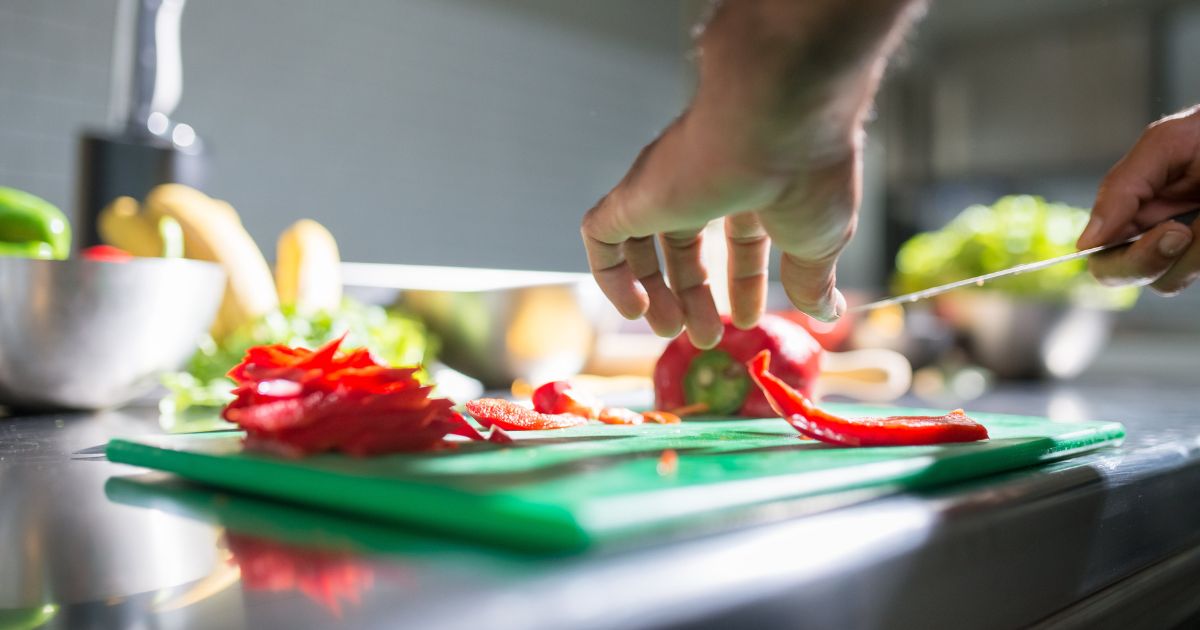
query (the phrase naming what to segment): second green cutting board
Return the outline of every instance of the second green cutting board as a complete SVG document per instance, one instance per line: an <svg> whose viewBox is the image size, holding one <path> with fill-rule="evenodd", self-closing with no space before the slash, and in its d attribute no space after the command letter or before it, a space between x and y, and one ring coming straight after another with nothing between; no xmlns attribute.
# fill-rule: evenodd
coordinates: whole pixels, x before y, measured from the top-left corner
<svg viewBox="0 0 1200 630"><path fill-rule="evenodd" d="M1057 423L1043 418L990 414L971 414L988 427L992 439L979 443L933 446L848 449L803 440L782 420L696 420L677 425L610 426L596 425L559 431L512 433L518 442L506 446L472 443L444 452L359 459L334 454L295 460L242 451L239 433L230 432L111 441L107 450L109 460L162 470L211 485L340 512L391 520L451 534L519 548L551 550L579 549L600 543L742 519L749 511L770 503L854 490L873 490L872 495L955 482L1019 468L1120 441L1125 431L1118 423ZM830 410L846 415L879 415L879 408L829 404ZM679 455L674 471L659 465L662 453L669 448ZM888 414L919 415L928 410L888 409Z"/></svg>

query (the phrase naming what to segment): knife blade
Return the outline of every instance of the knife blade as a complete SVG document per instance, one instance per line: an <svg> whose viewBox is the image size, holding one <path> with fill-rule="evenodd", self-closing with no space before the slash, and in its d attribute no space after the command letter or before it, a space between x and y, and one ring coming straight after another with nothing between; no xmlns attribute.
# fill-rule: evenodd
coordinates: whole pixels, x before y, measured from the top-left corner
<svg viewBox="0 0 1200 630"><path fill-rule="evenodd" d="M846 312L851 313L872 310L887 306L911 303L948 292L952 290L974 285L980 286L993 279L1040 270L1062 263L1087 257L1097 253L1125 246L1142 239L1146 231L1130 238L1114 243L1093 247L1068 254L1039 261L1017 265L1006 269L948 283L922 290L891 297L873 302L849 307ZM1167 220L1189 225L1195 221L1200 212L1199 208Z"/></svg>

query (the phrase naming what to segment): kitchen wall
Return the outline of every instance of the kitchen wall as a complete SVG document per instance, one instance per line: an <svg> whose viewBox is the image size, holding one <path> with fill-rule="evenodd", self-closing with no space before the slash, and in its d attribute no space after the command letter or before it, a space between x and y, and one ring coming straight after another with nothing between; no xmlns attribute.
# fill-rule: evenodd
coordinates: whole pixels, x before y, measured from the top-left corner
<svg viewBox="0 0 1200 630"><path fill-rule="evenodd" d="M346 258L355 260L554 269L585 269L577 232L580 215L617 181L638 149L677 113L684 99L686 67L679 3L626 0L566 4L550 0L353 0L333 3L322 0L193 0L183 16L184 94L175 118L194 126L213 156L209 192L232 202L268 254L278 233L293 219L306 215L328 224L339 238ZM6 0L0 7L0 122L0 181L38 193L65 207L73 206L74 143L80 128L106 121L116 0Z"/></svg>
<svg viewBox="0 0 1200 630"><path fill-rule="evenodd" d="M117 0L5 0L0 3L0 184L29 190L65 208L72 208L77 136L80 128L103 125L107 119L110 61Z"/></svg>
<svg viewBox="0 0 1200 630"><path fill-rule="evenodd" d="M184 95L176 118L197 128L212 152L211 192L234 203L269 256L277 233L298 216L316 217L334 229L349 260L582 270L585 262L575 235L580 215L623 174L634 153L677 113L692 88L687 36L704 0L573 2L547 0L355 0L333 3L317 0L192 0L183 19ZM937 3L891 71L870 134L863 220L839 275L848 287L883 287L893 247L913 230L937 227L965 205L1011 192L1034 192L1086 206L1101 174L1150 119L1200 100L1200 67L1194 63L1200 38L1200 3L1195 0L965 0ZM120 0L3 0L0 17L0 183L29 189L65 207L74 207L75 142L80 130L110 121L112 34ZM1200 305L1200 290L1171 301L1148 298L1130 318L1188 324L1184 315Z"/></svg>

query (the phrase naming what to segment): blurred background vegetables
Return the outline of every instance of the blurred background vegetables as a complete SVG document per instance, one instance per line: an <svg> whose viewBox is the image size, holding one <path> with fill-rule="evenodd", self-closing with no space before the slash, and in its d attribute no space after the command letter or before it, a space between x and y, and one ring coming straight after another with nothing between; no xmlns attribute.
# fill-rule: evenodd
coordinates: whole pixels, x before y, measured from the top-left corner
<svg viewBox="0 0 1200 630"><path fill-rule="evenodd" d="M918 234L903 244L897 255L892 288L895 293L905 293L1074 252L1076 240L1087 222L1089 211L1033 196L1004 196L990 206L976 205L967 208L942 229ZM1087 261L1082 259L1059 264L1041 271L1000 278L985 285L982 289L1001 292L1016 298L1043 301L1071 301L1111 309L1124 309L1132 306L1137 298L1137 288L1108 289L1101 286L1087 274Z"/></svg>
<svg viewBox="0 0 1200 630"><path fill-rule="evenodd" d="M127 198L117 199L105 212L101 222L102 234L132 248L162 249L161 230L145 229L172 217L183 226L185 255L220 263L230 277L222 309L210 335L205 337L184 370L164 375L163 382L170 392L159 404L165 416L173 416L198 407L204 416L231 400L234 383L225 376L252 346L278 344L314 349L344 335L343 349L368 348L378 361L394 366L424 365L434 359L435 345L423 322L411 316L341 296L343 292L338 247L332 234L322 225L310 219L298 220L279 236L274 275L254 240L243 228L234 207L181 184L165 184L152 190L139 210L137 201Z"/></svg>
<svg viewBox="0 0 1200 630"><path fill-rule="evenodd" d="M1107 343L1114 324L1112 312L1133 307L1138 295L1137 287L1105 288L1089 275L1085 258L1062 263L1042 270L1001 278L976 288L965 288L936 297L931 304L942 326L947 327L973 363L1002 378L1073 378L1087 368ZM900 246L891 288L897 293L905 293L1074 252L1076 239L1087 222L1089 211L1027 195L1002 196L990 206L971 205L941 229L918 234ZM919 304L909 310L909 319L931 305ZM926 362L913 357L919 367ZM952 361L962 360L942 353Z"/></svg>
<svg viewBox="0 0 1200 630"><path fill-rule="evenodd" d="M192 407L219 407L231 400L232 381L224 375L242 359L249 348L256 345L279 344L316 348L345 333L344 348L367 347L378 360L393 366L424 365L433 360L437 346L421 322L414 318L378 306L366 305L346 297L338 309L299 314L291 306L272 312L236 330L219 342L210 337L204 341L184 371L165 375L164 382L170 393L159 406L165 414L181 413Z"/></svg>
<svg viewBox="0 0 1200 630"><path fill-rule="evenodd" d="M32 194L12 188L0 187L0 256L13 256L43 259L64 259L68 257L71 244L71 232L69 223L61 210L49 202Z"/></svg>

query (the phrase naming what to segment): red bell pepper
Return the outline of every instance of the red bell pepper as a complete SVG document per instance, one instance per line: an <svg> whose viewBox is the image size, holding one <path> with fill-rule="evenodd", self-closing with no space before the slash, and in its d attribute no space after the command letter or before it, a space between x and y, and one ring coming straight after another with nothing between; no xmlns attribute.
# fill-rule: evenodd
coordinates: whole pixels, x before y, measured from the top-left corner
<svg viewBox="0 0 1200 630"><path fill-rule="evenodd" d="M486 427L498 427L502 429L515 431L530 430L547 430L568 428L587 424L587 418L573 414L545 414L507 400L491 398L484 398L466 403L467 410L478 422Z"/></svg>
<svg viewBox="0 0 1200 630"><path fill-rule="evenodd" d="M127 262L133 259L132 255L124 250L110 245L94 245L83 250L80 254L84 260L110 262Z"/></svg>
<svg viewBox="0 0 1200 630"><path fill-rule="evenodd" d="M748 363L749 373L777 414L783 418L802 435L825 442L845 446L885 446L918 445L977 441L989 438L985 427L968 417L960 408L942 416L895 416L875 418L843 418L817 408L809 399L767 369L771 360L770 352L763 350Z"/></svg>
<svg viewBox="0 0 1200 630"><path fill-rule="evenodd" d="M252 347L242 361L228 375L236 383L235 398L222 412L222 416L247 432L246 446L292 456L334 451L360 456L402 451L425 450L444 446L444 436L454 434L485 440L461 415L453 411L451 400L429 397L431 387L421 385L414 376L417 368L391 368L377 363L364 348L340 353L341 338L314 351L278 345Z"/></svg>
<svg viewBox="0 0 1200 630"><path fill-rule="evenodd" d="M758 351L767 350L777 359L776 376L806 395L811 395L813 386L820 370L821 346L800 325L777 316L764 315L756 326L748 330L737 329L726 317L722 340L715 349L704 351L695 348L683 334L668 345L655 366L654 381L657 409L671 411L695 405L714 415L739 415L747 417L767 417L773 415L771 407L761 391L754 386L744 366Z"/></svg>

